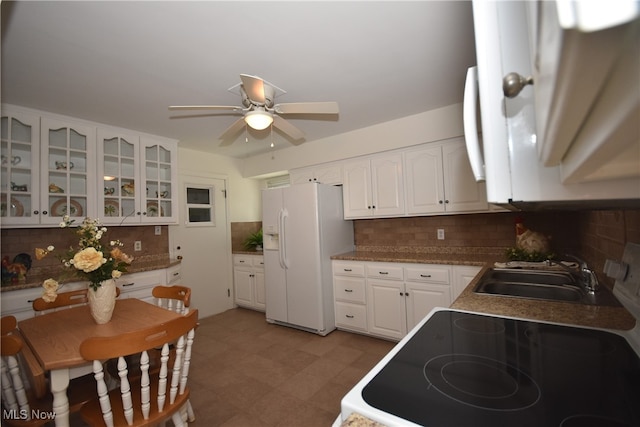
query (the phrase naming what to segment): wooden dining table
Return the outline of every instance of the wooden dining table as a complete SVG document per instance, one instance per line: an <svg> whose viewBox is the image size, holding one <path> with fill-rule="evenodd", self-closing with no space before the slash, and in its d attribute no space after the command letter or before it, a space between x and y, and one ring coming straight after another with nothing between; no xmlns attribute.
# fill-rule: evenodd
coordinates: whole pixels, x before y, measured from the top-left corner
<svg viewBox="0 0 640 427"><path fill-rule="evenodd" d="M67 395L71 370L82 366L91 367L91 362L82 358L79 351L80 344L87 338L97 336L113 336L142 329L164 323L181 315L141 300L132 298L117 300L112 318L107 324L98 325L92 318L88 306L84 305L36 316L19 322L18 326L27 344L45 370L50 372L50 388L53 395L53 408L56 426L69 427L69 403Z"/></svg>

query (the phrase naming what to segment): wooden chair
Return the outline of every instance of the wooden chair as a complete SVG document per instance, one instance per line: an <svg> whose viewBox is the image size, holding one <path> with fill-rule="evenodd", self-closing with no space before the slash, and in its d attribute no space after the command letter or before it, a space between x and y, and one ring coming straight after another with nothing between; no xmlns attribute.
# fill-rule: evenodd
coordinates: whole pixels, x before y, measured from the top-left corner
<svg viewBox="0 0 640 427"><path fill-rule="evenodd" d="M28 346L23 346L19 356L17 356L19 361L23 367L22 373L25 380L28 380L32 392L36 398L42 398L48 393L48 384L45 372L35 356ZM25 341L17 327L17 319L13 316L3 316L1 319L1 335L15 335L21 342Z"/></svg>
<svg viewBox="0 0 640 427"><path fill-rule="evenodd" d="M33 375L24 371L29 370L29 365L22 362L25 351L30 351L27 345L23 342L18 333L11 333L0 337L0 344L1 364L0 368L2 381L2 425L15 426L41 426L53 420L53 396L47 390L43 396L38 396L32 383ZM86 379L75 379L71 381L68 389L69 409L71 413L77 413L95 388L93 381L86 381L91 377L83 377Z"/></svg>
<svg viewBox="0 0 640 427"><path fill-rule="evenodd" d="M152 294L155 299L158 306L184 315L188 313L190 305L191 289L187 287L179 285L172 286L157 286L152 289Z"/></svg>
<svg viewBox="0 0 640 427"><path fill-rule="evenodd" d="M88 289L81 289L77 290L59 293L57 294L57 298L52 302L47 302L41 296L33 301L32 306L37 315L43 314L52 310L59 308L68 307L88 303L87 293ZM120 289L116 287L116 296L120 296Z"/></svg>
<svg viewBox="0 0 640 427"><path fill-rule="evenodd" d="M1 335L6 335L12 332L16 329L17 325L17 319L13 316L7 315L9 316L4 316L0 318L1 325L0 326L1 331Z"/></svg>
<svg viewBox="0 0 640 427"><path fill-rule="evenodd" d="M191 288L179 285L174 285L172 286L157 286L152 289L152 294L155 299L158 306L178 313L184 315L188 314L190 305L191 293ZM195 413L193 410L190 400L188 400L186 406L187 418L188 422L195 422ZM159 361L158 355L156 351L155 362ZM158 363L154 363L154 366L158 366ZM173 352L173 347L169 349Z"/></svg>
<svg viewBox="0 0 640 427"><path fill-rule="evenodd" d="M93 361L94 376L97 384L97 395L81 409L81 413L85 422L92 426L140 426L155 425L171 419L176 427L184 427L181 411L189 399L189 389L187 385L192 346L197 322L198 310L163 324L142 330L109 337L95 337L87 339L80 345L80 353L85 359ZM120 387L109 392L104 381L104 374L102 360L118 358L118 374L120 378ZM126 357L134 354L140 354L141 378L129 379ZM162 348L161 367L157 374L149 374L149 357L148 352L157 348ZM175 342L175 359L170 364L169 357L169 345Z"/></svg>

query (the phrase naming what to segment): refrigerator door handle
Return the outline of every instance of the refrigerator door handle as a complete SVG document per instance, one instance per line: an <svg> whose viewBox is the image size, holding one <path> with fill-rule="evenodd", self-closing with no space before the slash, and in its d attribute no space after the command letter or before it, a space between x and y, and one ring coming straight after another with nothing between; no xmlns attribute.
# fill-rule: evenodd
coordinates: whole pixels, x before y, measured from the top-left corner
<svg viewBox="0 0 640 427"><path fill-rule="evenodd" d="M288 263L286 249L286 238L287 240L286 231L286 220L288 217L288 212L286 209L282 209L280 213L280 236L279 240L280 248L280 263L282 268L287 269L288 267Z"/></svg>

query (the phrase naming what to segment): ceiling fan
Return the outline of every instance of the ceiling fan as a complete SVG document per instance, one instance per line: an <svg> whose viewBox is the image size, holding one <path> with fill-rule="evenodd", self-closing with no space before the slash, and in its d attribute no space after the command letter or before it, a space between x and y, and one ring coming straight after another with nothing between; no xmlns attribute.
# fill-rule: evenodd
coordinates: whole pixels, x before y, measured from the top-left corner
<svg viewBox="0 0 640 427"><path fill-rule="evenodd" d="M337 102L310 102L274 104L274 99L282 94L286 93L285 91L259 77L240 73L241 82L228 90L233 91L238 88L243 106L201 105L170 106L169 110L229 110L244 115L226 129L219 138L222 146L231 144L233 141L232 137L244 128L245 124L256 130L262 130L272 125L287 135L294 141L299 141L305 137L303 132L285 119L280 115L295 114L339 114L339 108Z"/></svg>

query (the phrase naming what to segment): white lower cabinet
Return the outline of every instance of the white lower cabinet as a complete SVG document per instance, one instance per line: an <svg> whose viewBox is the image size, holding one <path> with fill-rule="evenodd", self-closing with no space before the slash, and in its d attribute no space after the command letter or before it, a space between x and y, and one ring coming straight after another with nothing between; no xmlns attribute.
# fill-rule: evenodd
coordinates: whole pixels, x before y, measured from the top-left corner
<svg viewBox="0 0 640 427"><path fill-rule="evenodd" d="M397 340L401 339L435 307L448 307L451 303L451 267L447 265L357 262L334 261L333 265L336 326L341 329Z"/></svg>
<svg viewBox="0 0 640 427"><path fill-rule="evenodd" d="M478 266L463 266L459 265L453 267L452 300L453 301L458 297L475 277L479 272L482 268Z"/></svg>
<svg viewBox="0 0 640 427"><path fill-rule="evenodd" d="M262 255L244 255L233 255L234 269L234 300L237 305L261 311L265 311L264 261Z"/></svg>

